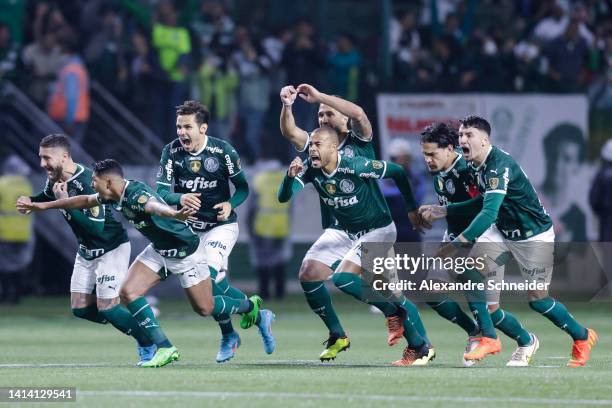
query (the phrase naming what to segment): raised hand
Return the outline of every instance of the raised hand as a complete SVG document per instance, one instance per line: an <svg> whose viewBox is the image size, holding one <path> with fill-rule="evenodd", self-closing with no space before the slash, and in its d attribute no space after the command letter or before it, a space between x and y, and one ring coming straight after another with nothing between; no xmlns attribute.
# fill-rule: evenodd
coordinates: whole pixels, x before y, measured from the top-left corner
<svg viewBox="0 0 612 408"><path fill-rule="evenodd" d="M300 157L296 157L291 163L288 170L288 176L293 178L294 177L295 177L303 170L304 166L302 161Z"/></svg>
<svg viewBox="0 0 612 408"><path fill-rule="evenodd" d="M298 91L291 85L282 88L280 94L281 101L283 105L288 106L292 105L295 101L297 97Z"/></svg>
<svg viewBox="0 0 612 408"><path fill-rule="evenodd" d="M69 195L67 189L67 183L65 182L59 182L54 184L53 189L52 188L55 198L58 199L69 198Z"/></svg>
<svg viewBox="0 0 612 408"><path fill-rule="evenodd" d="M297 87L297 92L300 97L310 103L319 103L321 94L316 88L308 84L302 84Z"/></svg>

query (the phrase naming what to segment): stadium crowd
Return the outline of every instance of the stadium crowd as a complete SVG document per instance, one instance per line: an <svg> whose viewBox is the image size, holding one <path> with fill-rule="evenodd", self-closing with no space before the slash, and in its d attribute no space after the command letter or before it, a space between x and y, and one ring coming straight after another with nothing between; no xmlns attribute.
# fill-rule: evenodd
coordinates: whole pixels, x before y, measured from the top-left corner
<svg viewBox="0 0 612 408"><path fill-rule="evenodd" d="M263 136L276 129L278 90L285 84L311 83L349 100L362 102L368 94L364 89L419 92L587 92L596 106L612 107L612 2L608 0L517 0L513 1L427 0L394 3L394 14L388 25L389 38L379 38L359 27L341 33L328 33L328 28L296 15L280 20L270 14L281 2L270 0L257 5L244 19L245 5L237 1L205 0L149 0L31 1L0 1L0 77L16 81L42 107L79 141L89 114L87 82L64 80L73 73L100 82L166 141L174 137L174 107L189 98L201 100L211 111L210 133L229 140L238 133L242 136L246 159L254 162ZM305 126L315 119L311 106L296 107L296 120ZM386 53L392 74L386 78L382 72L381 49L387 42L390 53Z"/></svg>

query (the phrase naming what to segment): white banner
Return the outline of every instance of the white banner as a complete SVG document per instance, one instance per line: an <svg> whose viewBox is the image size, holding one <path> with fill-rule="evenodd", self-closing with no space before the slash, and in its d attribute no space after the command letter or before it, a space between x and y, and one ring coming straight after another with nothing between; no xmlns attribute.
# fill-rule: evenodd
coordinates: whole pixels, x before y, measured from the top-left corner
<svg viewBox="0 0 612 408"><path fill-rule="evenodd" d="M584 95L511 95L487 94L444 95L440 94L422 95L393 95L381 94L377 99L379 134L383 159L389 159L390 153L386 149L394 138L405 138L411 142L414 154L418 158L420 133L425 126L435 121L455 122L471 113L485 117L492 125L491 139L493 143L510 153L524 169L537 191L543 203L553 218L558 241L583 241L589 238L595 238L594 218L588 204L588 192L594 173L593 167L586 162L588 119L588 102ZM414 160L421 165L422 160Z"/></svg>

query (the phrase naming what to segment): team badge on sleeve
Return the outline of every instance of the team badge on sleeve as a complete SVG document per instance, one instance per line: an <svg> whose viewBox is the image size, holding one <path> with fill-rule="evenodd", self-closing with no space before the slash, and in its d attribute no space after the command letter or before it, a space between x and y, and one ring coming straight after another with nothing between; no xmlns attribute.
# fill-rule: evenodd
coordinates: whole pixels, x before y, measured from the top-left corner
<svg viewBox="0 0 612 408"><path fill-rule="evenodd" d="M372 161L372 167L375 169L380 169L384 167L383 163L377 160L373 160L375 161Z"/></svg>
<svg viewBox="0 0 612 408"><path fill-rule="evenodd" d="M489 185L491 188L492 189L496 189L498 187L499 183L499 178L495 177L497 178L493 178L489 179Z"/></svg>
<svg viewBox="0 0 612 408"><path fill-rule="evenodd" d="M455 186L452 180L453 179L448 179L445 184L446 188L446 189L450 194L454 194L455 192Z"/></svg>
<svg viewBox="0 0 612 408"><path fill-rule="evenodd" d="M204 168L209 172L213 172L217 171L219 167L219 163L217 159L214 157L208 157L204 162ZM196 171L198 170L193 170Z"/></svg>
<svg viewBox="0 0 612 408"><path fill-rule="evenodd" d="M93 217L98 217L100 213L100 208L101 207L98 206L90 208L90 211Z"/></svg>
<svg viewBox="0 0 612 408"><path fill-rule="evenodd" d="M148 196L144 194L138 197L137 202L140 204L145 204L147 202L148 198Z"/></svg>

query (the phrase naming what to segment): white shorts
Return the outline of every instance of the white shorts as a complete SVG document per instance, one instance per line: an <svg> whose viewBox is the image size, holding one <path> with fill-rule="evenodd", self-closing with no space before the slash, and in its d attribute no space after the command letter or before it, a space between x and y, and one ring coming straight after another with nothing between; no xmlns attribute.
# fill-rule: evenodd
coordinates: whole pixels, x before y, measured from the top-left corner
<svg viewBox="0 0 612 408"><path fill-rule="evenodd" d="M384 227L374 229L359 236L351 240L351 248L345 255L341 261L349 261L362 267L362 244L367 242L376 243L388 243L389 247L386 251L388 257L394 257L394 253L393 244L396 242L397 234L395 225L392 221L390 224Z"/></svg>
<svg viewBox="0 0 612 408"><path fill-rule="evenodd" d="M144 264L163 279L169 274L173 274L177 275L182 287L187 288L194 286L210 277L210 275L202 240L194 253L182 259L170 258L165 258L155 251L151 243L139 254L135 260Z"/></svg>
<svg viewBox="0 0 612 408"><path fill-rule="evenodd" d="M210 267L214 268L218 273L215 279L217 283L225 278L228 267L228 258L238 238L239 232L238 223L222 224L206 232L201 232L195 231L199 237L201 244L198 250L204 249L207 263Z"/></svg>
<svg viewBox="0 0 612 408"><path fill-rule="evenodd" d="M305 255L304 260L314 260L323 263L331 268L337 262L343 259L352 248L353 244L348 235L342 230L327 228L323 233L310 248Z"/></svg>
<svg viewBox="0 0 612 408"><path fill-rule="evenodd" d="M486 279L502 282L505 270L499 267L507 262L507 258L511 255L515 258L520 268L522 276L527 280L550 284L554 261L554 247L555 235L552 227L537 235L521 241L506 240L496 226L492 226L476 240L477 244L487 244L483 246L476 246L470 257L485 256L487 270ZM499 303L499 292L487 293L487 299L489 303Z"/></svg>
<svg viewBox="0 0 612 408"><path fill-rule="evenodd" d="M118 297L120 289L126 277L129 266L131 247L130 243L126 242L114 249L93 260L87 260L78 254L76 256L70 286L70 291L76 293L92 294L95 286L97 299L112 299Z"/></svg>

